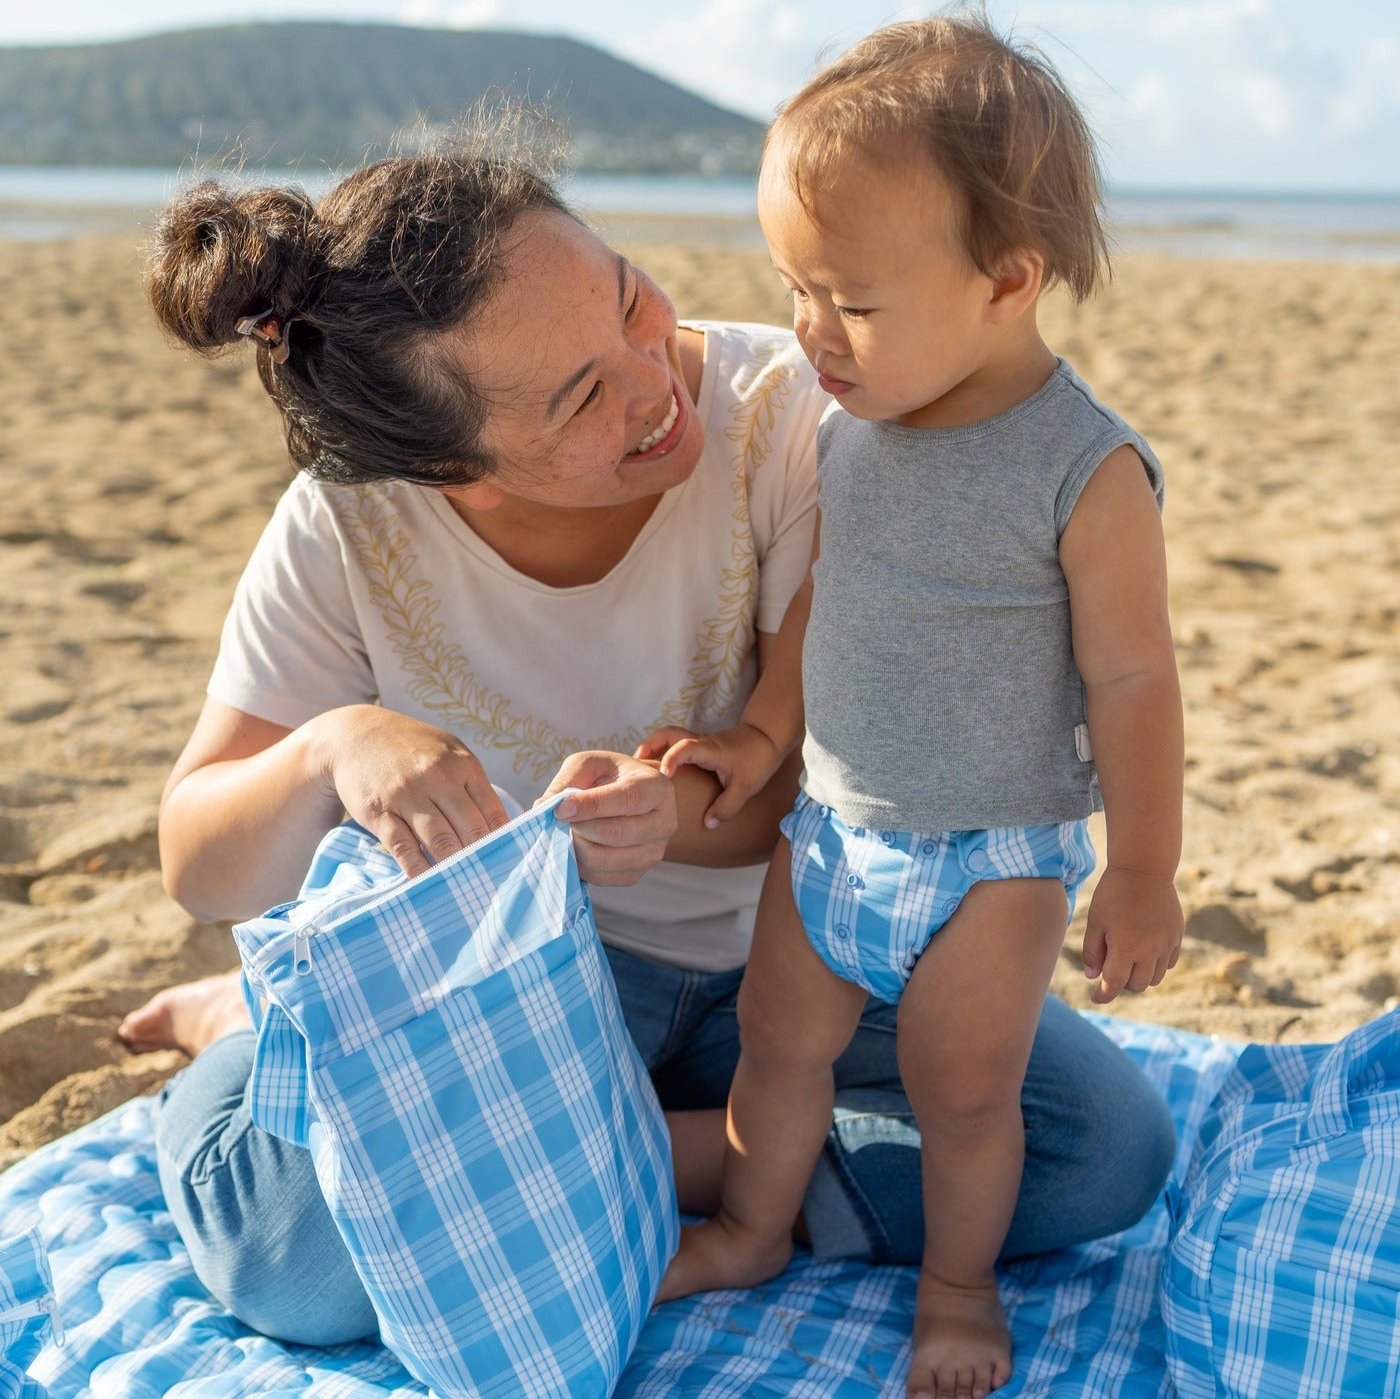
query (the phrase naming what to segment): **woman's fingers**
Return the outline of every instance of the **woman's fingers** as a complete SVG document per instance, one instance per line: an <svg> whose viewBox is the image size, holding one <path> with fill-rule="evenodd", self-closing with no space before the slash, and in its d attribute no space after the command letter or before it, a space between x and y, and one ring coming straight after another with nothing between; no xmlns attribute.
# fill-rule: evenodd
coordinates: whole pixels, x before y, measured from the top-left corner
<svg viewBox="0 0 1400 1399"><path fill-rule="evenodd" d="M409 823L393 813L385 813L367 827L408 876L414 876L427 870L431 863L424 853L417 836Z"/></svg>
<svg viewBox="0 0 1400 1399"><path fill-rule="evenodd" d="M545 793L546 798L566 788L576 789L557 809L559 817L571 826L582 877L598 884L631 885L663 857L677 824L674 790L670 781L648 763L619 754L591 752L570 755Z"/></svg>
<svg viewBox="0 0 1400 1399"><path fill-rule="evenodd" d="M581 877L591 883L612 886L631 886L665 856L667 845L665 840L618 846L603 845L589 840L574 827L574 844Z"/></svg>

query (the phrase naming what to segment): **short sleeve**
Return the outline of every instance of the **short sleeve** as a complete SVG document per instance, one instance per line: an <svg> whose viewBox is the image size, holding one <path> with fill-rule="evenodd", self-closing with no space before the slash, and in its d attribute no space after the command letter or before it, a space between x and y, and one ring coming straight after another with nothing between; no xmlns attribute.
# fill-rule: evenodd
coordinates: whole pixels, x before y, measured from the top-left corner
<svg viewBox="0 0 1400 1399"><path fill-rule="evenodd" d="M207 690L210 697L255 717L292 728L329 709L379 698L351 595L347 570L350 553L330 502L330 491L355 488L323 486L299 476L280 500L243 573L223 628L219 652Z"/></svg>

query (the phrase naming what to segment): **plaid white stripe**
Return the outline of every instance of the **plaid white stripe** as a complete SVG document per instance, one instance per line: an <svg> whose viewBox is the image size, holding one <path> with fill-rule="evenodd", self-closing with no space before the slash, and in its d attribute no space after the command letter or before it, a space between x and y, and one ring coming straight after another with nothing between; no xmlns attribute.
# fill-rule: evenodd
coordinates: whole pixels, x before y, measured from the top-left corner
<svg viewBox="0 0 1400 1399"><path fill-rule="evenodd" d="M26 1373L53 1330L50 1319L56 1307L46 1254L36 1228L14 1237L0 1239L0 1395L5 1399L46 1399L47 1389Z"/></svg>
<svg viewBox="0 0 1400 1399"><path fill-rule="evenodd" d="M886 1002L897 1002L920 955L975 882L1015 878L1053 878L1065 883L1071 917L1078 889L1095 865L1094 849L1084 822L930 833L848 827L834 811L802 794L780 828L792 846L792 885L796 904L813 948L833 973Z"/></svg>
<svg viewBox="0 0 1400 1399"><path fill-rule="evenodd" d="M1198 1152L1182 1187L1168 1193L1176 1232L1161 1280L1170 1370L1182 1399L1293 1399L1299 1395L1357 1399L1400 1394L1400 1012L1390 1012L1332 1047L1252 1046L1244 1051L1202 1128Z"/></svg>
<svg viewBox="0 0 1400 1399"><path fill-rule="evenodd" d="M285 1345L250 1332L220 1308L198 1282L161 1198L152 1138L150 1099L139 1099L35 1153L0 1176L0 1236L41 1223L67 1328L66 1346L47 1345L30 1369L56 1399L249 1399L253 1396L313 1394L319 1399L423 1399L427 1392L384 1347L365 1343L323 1349ZM801 1254L784 1276L751 1293L706 1294L654 1310L615 1392L628 1399L902 1399L915 1284L914 1270L814 1261ZM1017 1368L1005 1399L1172 1399L1157 1283L1170 1235L1166 1205L1159 1205L1134 1229L1115 1238L1008 1267L1001 1272L1002 1293L1013 1332ZM1155 1027L1094 1017L1143 1067L1172 1109L1180 1144L1173 1180L1182 1182L1196 1157L1201 1128L1242 1047ZM1272 1050L1264 1061L1301 1084L1319 1050ZM1394 1234L1380 1252L1394 1257Z"/></svg>
<svg viewBox="0 0 1400 1399"><path fill-rule="evenodd" d="M525 815L414 880L405 880L362 830L340 828L324 844L303 891L308 899L234 929L261 1034L249 1095L255 1122L313 1149L319 1182L378 1315L384 1339L414 1375L445 1396L607 1395L631 1352L678 1234L667 1129L648 1077L626 1031L572 854L571 837L549 804Z"/></svg>

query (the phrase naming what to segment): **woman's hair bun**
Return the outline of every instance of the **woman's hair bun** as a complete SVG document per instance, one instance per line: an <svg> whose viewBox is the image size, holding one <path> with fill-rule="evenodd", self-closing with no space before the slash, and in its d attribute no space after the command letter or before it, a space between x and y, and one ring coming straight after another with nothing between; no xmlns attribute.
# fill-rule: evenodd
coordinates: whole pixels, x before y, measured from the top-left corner
<svg viewBox="0 0 1400 1399"><path fill-rule="evenodd" d="M152 239L146 269L146 287L158 322L171 336L199 352L210 353L238 339L235 324L241 317L271 308L284 316L300 302L308 279L314 209L305 192L293 187L242 187L207 178L176 195L166 207Z"/></svg>

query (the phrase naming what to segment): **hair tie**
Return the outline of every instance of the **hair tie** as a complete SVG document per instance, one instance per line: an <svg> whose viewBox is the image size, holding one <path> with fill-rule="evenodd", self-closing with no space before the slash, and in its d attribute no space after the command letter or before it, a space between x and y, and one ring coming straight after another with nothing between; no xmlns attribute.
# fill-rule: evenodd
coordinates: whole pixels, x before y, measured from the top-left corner
<svg viewBox="0 0 1400 1399"><path fill-rule="evenodd" d="M283 365L289 357L289 341L288 334L293 316L279 317L272 307L262 312L240 318L234 327L237 334L250 337L267 348L274 363Z"/></svg>

